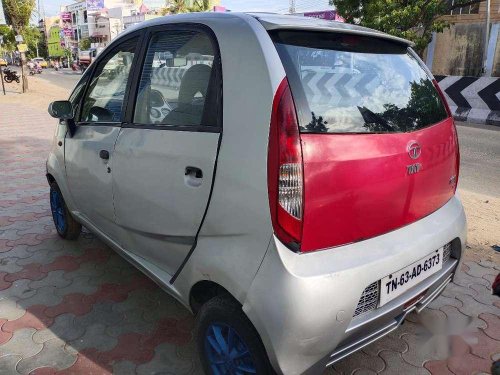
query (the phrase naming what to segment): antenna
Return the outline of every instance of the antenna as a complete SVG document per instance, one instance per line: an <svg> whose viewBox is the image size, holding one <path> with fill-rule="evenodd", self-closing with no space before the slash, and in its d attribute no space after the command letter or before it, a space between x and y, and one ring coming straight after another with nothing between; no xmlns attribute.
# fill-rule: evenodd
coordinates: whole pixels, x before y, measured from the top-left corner
<svg viewBox="0 0 500 375"><path fill-rule="evenodd" d="M295 13L296 9L295 2L295 0L289 0L289 13L291 14Z"/></svg>

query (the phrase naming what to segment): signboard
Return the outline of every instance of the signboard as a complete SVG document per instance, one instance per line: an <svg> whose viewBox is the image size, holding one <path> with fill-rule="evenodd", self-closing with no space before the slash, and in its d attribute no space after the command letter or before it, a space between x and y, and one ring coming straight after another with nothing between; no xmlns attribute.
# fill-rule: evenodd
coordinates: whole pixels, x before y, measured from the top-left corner
<svg viewBox="0 0 500 375"><path fill-rule="evenodd" d="M86 0L87 7L87 11L91 12L94 11L98 11L104 8L104 0Z"/></svg>
<svg viewBox="0 0 500 375"><path fill-rule="evenodd" d="M73 34L72 27L72 16L70 12L64 12L60 13L60 27L62 36L70 36L70 38Z"/></svg>
<svg viewBox="0 0 500 375"><path fill-rule="evenodd" d="M21 43L20 45L19 43L17 47L20 53L29 51L28 50L27 44Z"/></svg>
<svg viewBox="0 0 500 375"><path fill-rule="evenodd" d="M6 21L4 13L2 0L0 0L0 25L5 25L6 23Z"/></svg>
<svg viewBox="0 0 500 375"><path fill-rule="evenodd" d="M81 1L81 2L70 4L66 6L66 11L70 12L74 12L79 10L83 10L86 9L86 3L85 1Z"/></svg>

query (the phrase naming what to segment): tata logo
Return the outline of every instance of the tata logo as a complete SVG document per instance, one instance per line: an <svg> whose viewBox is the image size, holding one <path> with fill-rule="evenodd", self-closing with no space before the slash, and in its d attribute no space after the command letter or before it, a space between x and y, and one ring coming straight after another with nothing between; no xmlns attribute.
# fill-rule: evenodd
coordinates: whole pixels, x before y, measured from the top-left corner
<svg viewBox="0 0 500 375"><path fill-rule="evenodd" d="M421 148L418 142L414 141L410 141L407 146L407 152L411 159L418 159L421 153Z"/></svg>

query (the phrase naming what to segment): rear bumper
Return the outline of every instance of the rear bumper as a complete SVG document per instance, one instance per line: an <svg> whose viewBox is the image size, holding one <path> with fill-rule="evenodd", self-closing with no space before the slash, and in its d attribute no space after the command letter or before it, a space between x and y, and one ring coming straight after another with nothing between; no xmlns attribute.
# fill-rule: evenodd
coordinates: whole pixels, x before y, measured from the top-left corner
<svg viewBox="0 0 500 375"><path fill-rule="evenodd" d="M397 328L409 312L415 310L420 311L440 293L451 279L459 264L466 240L466 218L459 198L454 196L445 206L427 217L405 227L387 234L361 242L308 254L297 254L290 251L275 238L271 243L264 260L247 295L243 308L261 336L273 365L278 372L287 374L320 373L328 366ZM439 272L427 278L400 296L381 307L353 318L354 312L363 291L368 285L422 258L453 240L452 257ZM405 309L405 303L421 295L421 300Z"/></svg>

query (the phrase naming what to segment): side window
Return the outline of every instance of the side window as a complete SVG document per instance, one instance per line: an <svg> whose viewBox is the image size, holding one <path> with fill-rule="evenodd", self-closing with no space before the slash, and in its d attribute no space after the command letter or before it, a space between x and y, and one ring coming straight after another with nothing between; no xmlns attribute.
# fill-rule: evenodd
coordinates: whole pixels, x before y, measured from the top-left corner
<svg viewBox="0 0 500 375"><path fill-rule="evenodd" d="M216 126L217 103L211 104L208 99L214 91L215 80L214 67L214 47L209 36L201 31L180 30L158 32L152 36L147 51L139 85L134 116L134 124L165 126Z"/></svg>
<svg viewBox="0 0 500 375"><path fill-rule="evenodd" d="M82 105L80 121L85 122L120 122L122 117L124 97L137 43L139 38L132 38L116 48L102 60L98 64L95 69Z"/></svg>

